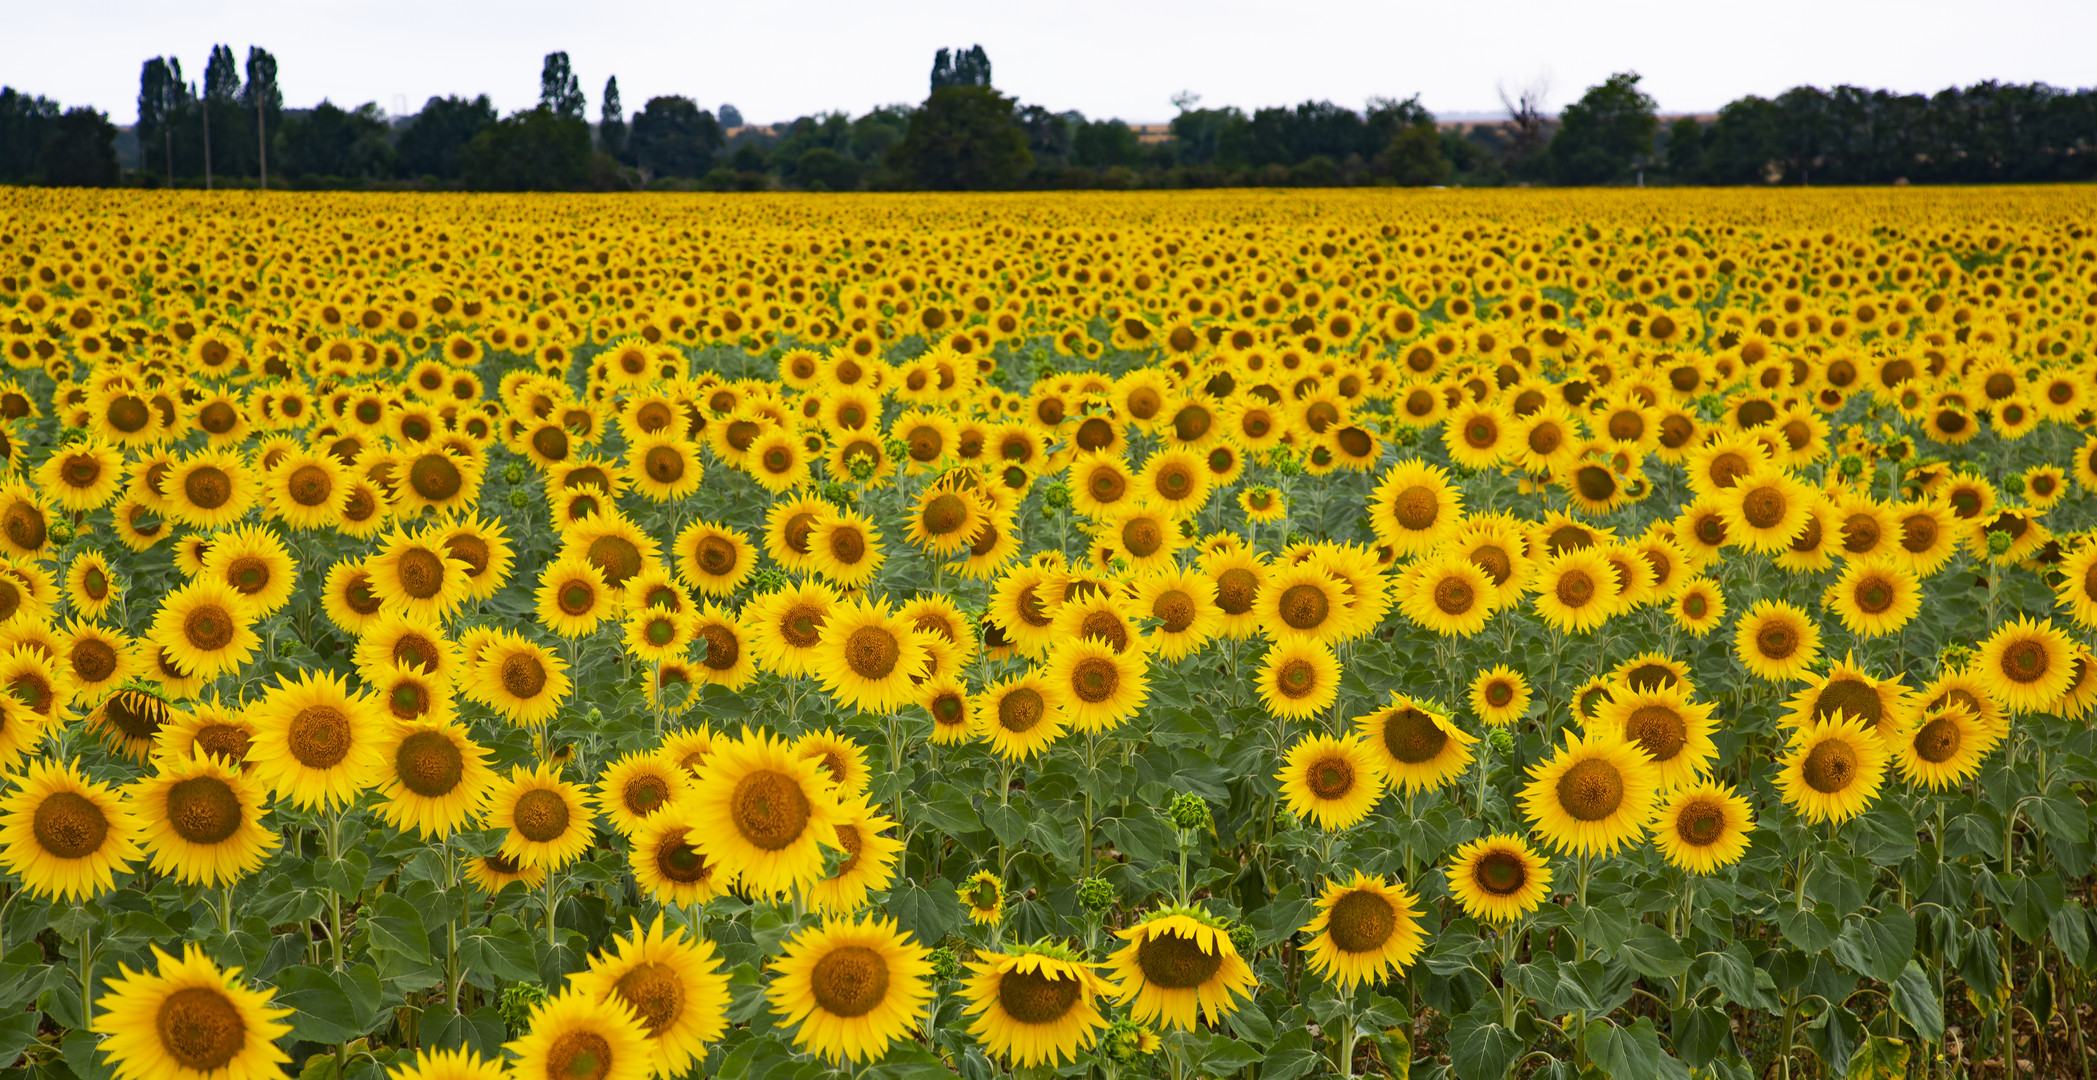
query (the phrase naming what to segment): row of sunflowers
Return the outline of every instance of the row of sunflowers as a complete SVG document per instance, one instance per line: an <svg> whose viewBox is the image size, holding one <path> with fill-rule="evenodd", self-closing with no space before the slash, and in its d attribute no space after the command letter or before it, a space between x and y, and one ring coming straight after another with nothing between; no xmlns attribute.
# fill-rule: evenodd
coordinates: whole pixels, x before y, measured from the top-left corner
<svg viewBox="0 0 2097 1080"><path fill-rule="evenodd" d="M2087 1062L2097 687L2097 436L2097 247L2085 191L2008 189L1982 193L1549 193L650 199L0 193L0 766L0 1059L53 1080L626 1080L694 1076L1407 1076L1930 1076Z"/></svg>

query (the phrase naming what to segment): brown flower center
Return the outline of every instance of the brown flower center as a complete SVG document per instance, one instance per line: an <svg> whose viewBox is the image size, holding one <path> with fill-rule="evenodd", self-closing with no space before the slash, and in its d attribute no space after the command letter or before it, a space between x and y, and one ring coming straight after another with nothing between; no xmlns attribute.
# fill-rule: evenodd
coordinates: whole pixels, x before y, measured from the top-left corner
<svg viewBox="0 0 2097 1080"><path fill-rule="evenodd" d="M558 839L566 833L570 824L570 812L566 801L560 793L544 788L535 788L524 793L517 799L513 812L514 825L518 834L535 843L548 843Z"/></svg>
<svg viewBox="0 0 2097 1080"><path fill-rule="evenodd" d="M1197 939L1164 932L1148 934L1138 948L1136 958L1138 968L1146 982L1164 989L1193 989L1207 984L1220 970L1223 960L1220 941L1209 951L1203 951Z"/></svg>
<svg viewBox="0 0 2097 1080"><path fill-rule="evenodd" d="M79 859L100 850L109 832L109 822L101 809L86 797L71 791L59 791L48 795L39 803L32 816L32 833L39 848L60 859Z"/></svg>
<svg viewBox="0 0 2097 1080"><path fill-rule="evenodd" d="M1049 1024L1061 1019L1076 1005L1081 995L1081 983L1075 976L1051 978L1041 970L1031 971L1008 971L999 978L998 997L1000 1006L1012 1019L1022 1024L1039 1025Z"/></svg>
<svg viewBox="0 0 2097 1080"><path fill-rule="evenodd" d="M812 808L806 794L793 777L771 770L755 770L738 781L730 797L731 818L742 836L751 844L766 851L780 851L802 836L811 817Z"/></svg>
<svg viewBox="0 0 2097 1080"><path fill-rule="evenodd" d="M1556 786L1556 792L1561 808L1574 819L1587 822L1600 821L1614 814L1623 803L1626 794L1624 778L1616 766L1604 760L1589 758L1576 763L1562 775Z"/></svg>
<svg viewBox="0 0 2097 1080"><path fill-rule="evenodd" d="M175 991L163 999L157 1011L155 1025L161 1049L184 1069L200 1073L208 1073L225 1067L245 1048L247 1033L240 1011L221 989L191 985Z"/></svg>
<svg viewBox="0 0 2097 1080"><path fill-rule="evenodd" d="M208 847L224 842L238 831L244 820L244 809L230 785L217 777L200 776L178 781L168 789L165 806L167 820L176 834L189 843Z"/></svg>
<svg viewBox="0 0 2097 1080"><path fill-rule="evenodd" d="M1355 890L1343 894L1333 905L1328 913L1327 930L1334 944L1343 951L1351 953L1366 953L1382 948L1397 930L1398 912L1392 903L1380 893L1368 890Z"/></svg>
<svg viewBox="0 0 2097 1080"><path fill-rule="evenodd" d="M465 772L465 759L457 745L442 732L422 731L410 735L402 740L395 757L396 774L404 787L423 798L436 798L449 794L458 788Z"/></svg>
<svg viewBox="0 0 2097 1080"><path fill-rule="evenodd" d="M880 1005L885 999L890 979L887 963L877 952L867 946L847 945L832 949L817 962L810 975L810 990L818 1005L828 1013L849 1019L865 1015Z"/></svg>
<svg viewBox="0 0 2097 1080"><path fill-rule="evenodd" d="M1848 742L1840 738L1828 738L1820 741L1808 754L1802 765L1802 776L1813 789L1824 794L1838 793L1847 789L1855 782L1861 767L1860 758Z"/></svg>

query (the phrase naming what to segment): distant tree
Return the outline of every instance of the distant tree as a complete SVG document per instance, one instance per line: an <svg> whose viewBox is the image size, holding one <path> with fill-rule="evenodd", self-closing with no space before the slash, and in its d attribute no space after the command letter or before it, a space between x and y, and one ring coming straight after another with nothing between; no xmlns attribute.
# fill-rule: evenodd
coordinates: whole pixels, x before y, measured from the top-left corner
<svg viewBox="0 0 2097 1080"><path fill-rule="evenodd" d="M1389 141L1408 128L1419 126L1435 127L1436 117L1420 103L1418 93L1404 99L1370 97L1364 117L1369 142L1380 149L1388 146Z"/></svg>
<svg viewBox="0 0 2097 1080"><path fill-rule="evenodd" d="M623 161L627 159L627 131L616 76L607 79L602 99L598 132L599 145L606 153L616 159Z"/></svg>
<svg viewBox="0 0 2097 1080"><path fill-rule="evenodd" d="M1665 151L1668 172L1678 183L1700 183L1705 179L1704 158L1706 132L1704 126L1693 117L1683 116L1676 119L1668 128Z"/></svg>
<svg viewBox="0 0 2097 1080"><path fill-rule="evenodd" d="M174 134L189 104L190 96L182 77L179 59L171 57L157 57L145 62L142 69L136 132L140 140L142 155L148 160L159 155L168 183L172 185L174 174Z"/></svg>
<svg viewBox="0 0 2097 1080"><path fill-rule="evenodd" d="M1617 73L1598 86L1590 87L1580 100L1566 108L1560 119L1560 126L1551 143L1551 154L1559 182L1570 184L1603 184L1625 179L1636 165L1651 155L1658 123L1653 99L1638 88L1640 76L1635 73Z"/></svg>
<svg viewBox="0 0 2097 1080"><path fill-rule="evenodd" d="M1430 186L1445 183L1452 169L1444 154L1442 136L1430 118L1426 123L1413 123L1398 131L1379 157L1379 163L1384 173L1401 186Z"/></svg>
<svg viewBox="0 0 2097 1080"><path fill-rule="evenodd" d="M1014 101L987 86L955 85L936 89L912 118L904 138L891 152L891 161L900 173L918 187L936 190L978 190L1010 188L1033 164L1026 137L1014 119Z"/></svg>
<svg viewBox="0 0 2097 1080"><path fill-rule="evenodd" d="M1176 104L1186 103L1170 123L1173 149L1181 165L1205 165L1216 161L1226 140L1226 133L1241 131L1249 124L1247 118L1237 108L1205 109L1191 108L1199 99L1198 95L1182 94L1174 99ZM1240 141L1234 135L1230 141Z"/></svg>
<svg viewBox="0 0 2097 1080"><path fill-rule="evenodd" d="M27 182L37 177L41 170L43 150L61 113L58 103L41 96L31 96L8 87L0 89L0 182Z"/></svg>
<svg viewBox="0 0 2097 1080"><path fill-rule="evenodd" d="M345 110L325 100L309 112L286 123L282 144L285 173L295 176L366 179L390 175L394 170L395 153L389 138L390 128L376 103L367 103L354 110Z"/></svg>
<svg viewBox="0 0 2097 1080"><path fill-rule="evenodd" d="M1071 139L1071 156L1073 164L1101 170L1114 167L1133 167L1141 163L1141 146L1134 130L1121 120L1081 121L1074 128Z"/></svg>
<svg viewBox="0 0 2097 1080"><path fill-rule="evenodd" d="M456 97L430 97L412 122L399 134L396 146L400 168L405 175L457 179L460 175L460 156L463 149L474 137L497 122L497 113L486 94L470 100Z"/></svg>
<svg viewBox="0 0 2097 1080"><path fill-rule="evenodd" d="M660 96L649 100L633 120L630 141L632 155L637 165L657 177L697 178L707 174L725 141L720 125L711 114L699 108L691 99L680 96Z"/></svg>
<svg viewBox="0 0 2097 1080"><path fill-rule="evenodd" d="M250 46L246 63L246 81L242 88L240 103L243 114L251 116L257 135L258 174L262 188L267 186L267 150L272 134L280 129L283 104L282 95L277 84L277 63L272 53L255 46Z"/></svg>
<svg viewBox="0 0 2097 1080"><path fill-rule="evenodd" d="M863 168L859 163L828 147L819 146L809 150L799 156L794 168L794 179L801 187L811 190L846 191L856 189Z"/></svg>
<svg viewBox="0 0 2097 1080"><path fill-rule="evenodd" d="M1503 106L1509 114L1508 134L1504 156L1507 167L1518 175L1528 175L1535 171L1529 167L1541 157L1547 148L1546 139L1547 118L1544 112L1549 94L1549 78L1541 76L1512 91L1502 83L1497 89Z"/></svg>
<svg viewBox="0 0 2097 1080"><path fill-rule="evenodd" d="M109 186L117 183L119 171L114 145L117 131L105 114L85 106L68 110L52 124L50 137L42 147L40 163L43 183L64 186Z"/></svg>
<svg viewBox="0 0 2097 1080"><path fill-rule="evenodd" d="M718 110L719 124L724 128L737 128L745 125L745 120L738 108L732 104L724 103Z"/></svg>
<svg viewBox="0 0 2097 1080"><path fill-rule="evenodd" d="M1701 164L1705 180L1719 184L1761 184L1767 182L1773 169L1781 176L1781 166L1777 164L1783 153L1779 144L1782 119L1782 108L1767 99L1751 95L1723 105L1709 131L1704 133Z"/></svg>
<svg viewBox="0 0 2097 1080"><path fill-rule="evenodd" d="M586 102L577 78L572 72L568 55L565 51L547 54L543 61L541 78L540 107L545 108L558 118L579 120L583 119Z"/></svg>
<svg viewBox="0 0 2097 1080"><path fill-rule="evenodd" d="M951 86L991 87L991 64L983 48L978 44L965 51L942 49L937 50L930 80L932 91Z"/></svg>
<svg viewBox="0 0 2097 1080"><path fill-rule="evenodd" d="M884 161L893 147L901 141L908 128L914 109L906 105L878 106L852 122L850 143L853 155L863 163L878 163Z"/></svg>
<svg viewBox="0 0 2097 1080"><path fill-rule="evenodd" d="M1036 170L1061 168L1072 163L1074 132L1086 122L1083 115L1075 111L1057 113L1039 105L1029 105L1015 109L1015 119L1024 133Z"/></svg>
<svg viewBox="0 0 2097 1080"><path fill-rule="evenodd" d="M585 186L590 179L591 141L588 125L578 116L563 116L544 106L510 116L479 132L460 152L460 172L468 187L478 190L524 191L574 190Z"/></svg>
<svg viewBox="0 0 2097 1080"><path fill-rule="evenodd" d="M212 185L214 137L218 140L218 171L230 175L238 175L246 171L243 167L247 142L238 99L241 85L238 63L229 47L220 43L211 49L206 66L199 111L202 127L202 145L207 189Z"/></svg>

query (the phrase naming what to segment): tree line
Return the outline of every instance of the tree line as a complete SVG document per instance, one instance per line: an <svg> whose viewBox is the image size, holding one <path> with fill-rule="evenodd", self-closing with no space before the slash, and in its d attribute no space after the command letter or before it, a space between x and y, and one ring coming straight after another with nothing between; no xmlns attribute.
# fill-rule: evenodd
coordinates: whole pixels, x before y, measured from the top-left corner
<svg viewBox="0 0 2097 1080"><path fill-rule="evenodd" d="M730 104L711 111L684 95L657 95L628 117L614 76L603 85L595 120L565 52L544 57L537 105L502 117L487 97L431 97L412 118L390 119L374 104L285 110L272 54L251 46L244 66L224 44L213 48L200 84L185 82L178 59L158 56L142 66L137 126L138 168L121 174L114 148L119 133L102 113L0 88L0 183L464 188L478 190L958 190L1376 185L1845 184L2073 181L2097 178L2097 91L1989 82L1927 94L1801 86L1772 98L1745 96L1708 118L1680 117L1664 124L1635 72L1612 75L1554 116L1545 114L1541 87L1504 97L1510 119L1480 124L1441 124L1416 98L1375 98L1359 111L1326 101L1257 109L1201 108L1198 94L1176 95L1176 114L1163 130L1142 134L1126 122L1020 102L996 90L983 48L937 50L924 102L807 116L770 128L749 127Z"/></svg>

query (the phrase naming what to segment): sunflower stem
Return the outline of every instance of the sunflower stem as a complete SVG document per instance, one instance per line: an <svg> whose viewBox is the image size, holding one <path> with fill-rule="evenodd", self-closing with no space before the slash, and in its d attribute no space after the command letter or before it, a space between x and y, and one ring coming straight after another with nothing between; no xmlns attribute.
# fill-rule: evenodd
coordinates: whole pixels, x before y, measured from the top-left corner
<svg viewBox="0 0 2097 1080"><path fill-rule="evenodd" d="M229 879L222 888L221 902L219 906L221 930L225 935L230 936L233 924L233 882Z"/></svg>
<svg viewBox="0 0 2097 1080"><path fill-rule="evenodd" d="M555 891L555 872L549 867L546 877L545 886L545 922L547 937L549 947L558 945L555 917L557 902Z"/></svg>
<svg viewBox="0 0 2097 1080"><path fill-rule="evenodd" d="M339 972L345 969L345 944L343 940L342 896L332 885L329 890L329 916L330 948L334 970ZM330 867L341 860L341 824L347 811L347 807L334 811L330 816L324 834L325 844Z"/></svg>
<svg viewBox="0 0 2097 1080"><path fill-rule="evenodd" d="M93 950L92 943L92 924L83 928L80 946L80 969L79 973L81 1014L83 1026L90 1024L92 1019Z"/></svg>

